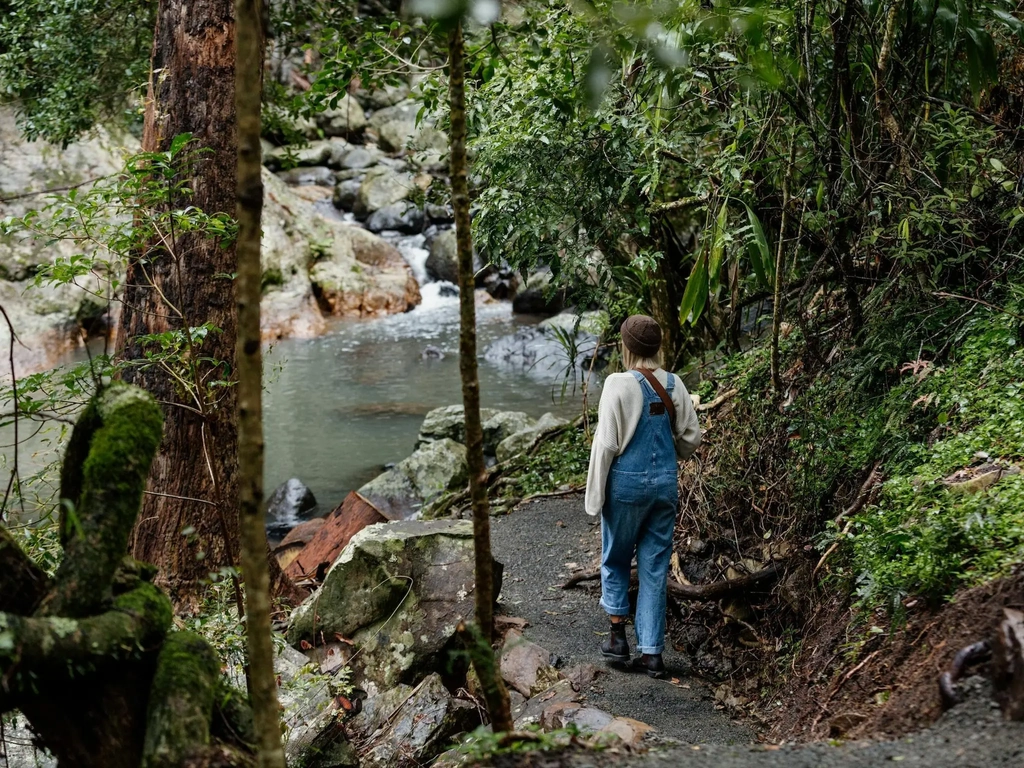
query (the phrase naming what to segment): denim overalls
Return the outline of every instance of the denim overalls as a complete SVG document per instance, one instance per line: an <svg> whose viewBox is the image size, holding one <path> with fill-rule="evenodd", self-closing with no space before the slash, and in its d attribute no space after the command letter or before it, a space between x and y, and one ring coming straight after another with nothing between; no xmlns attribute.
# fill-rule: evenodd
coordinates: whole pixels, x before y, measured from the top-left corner
<svg viewBox="0 0 1024 768"><path fill-rule="evenodd" d="M677 461L670 419L666 409L656 406L652 415L651 404L660 404L661 400L640 372L631 371L643 390L644 408L635 432L624 451L612 464L606 486L606 499L602 514L602 592L601 605L609 615L625 616L629 614L628 593L632 560L635 550L638 567L639 587L635 624L639 652L645 654L661 654L664 644L667 578L678 504ZM676 379L670 374L666 389L670 396Z"/></svg>

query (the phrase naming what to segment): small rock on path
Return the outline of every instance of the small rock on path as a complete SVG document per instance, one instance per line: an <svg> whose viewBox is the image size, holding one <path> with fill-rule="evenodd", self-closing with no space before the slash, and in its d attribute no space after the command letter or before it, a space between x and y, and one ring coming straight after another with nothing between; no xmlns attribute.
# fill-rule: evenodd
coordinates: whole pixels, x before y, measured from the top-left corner
<svg viewBox="0 0 1024 768"><path fill-rule="evenodd" d="M691 744L749 744L753 735L747 728L730 720L724 712L715 709L711 693L700 681L687 677L685 659L668 646L665 657L670 677L661 681L605 665L598 648L609 624L593 589L560 590L560 586L571 574L565 563L576 563L581 569L590 569L600 556L600 521L585 514L582 496L576 495L527 503L492 521L493 556L505 565L501 604L502 612L528 620L525 637L543 647L559 658L562 671L590 662L604 672L584 692L587 704L618 716L636 719L656 728L656 737ZM636 644L630 629L631 649Z"/></svg>

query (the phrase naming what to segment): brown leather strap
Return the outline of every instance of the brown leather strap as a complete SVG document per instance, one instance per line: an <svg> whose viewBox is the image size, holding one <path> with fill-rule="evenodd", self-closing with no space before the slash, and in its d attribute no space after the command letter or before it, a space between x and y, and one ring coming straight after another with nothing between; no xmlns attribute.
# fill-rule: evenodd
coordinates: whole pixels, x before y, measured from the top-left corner
<svg viewBox="0 0 1024 768"><path fill-rule="evenodd" d="M654 390L664 404L669 416L673 434L675 434L676 420L676 413L674 404L671 397L663 386L658 380L652 371L648 369L636 368L636 370L642 374Z"/></svg>

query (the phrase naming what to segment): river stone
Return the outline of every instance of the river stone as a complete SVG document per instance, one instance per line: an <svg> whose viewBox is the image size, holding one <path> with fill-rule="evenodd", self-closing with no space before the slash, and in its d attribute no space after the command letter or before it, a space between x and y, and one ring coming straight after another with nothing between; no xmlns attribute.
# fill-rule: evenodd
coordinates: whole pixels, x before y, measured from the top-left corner
<svg viewBox="0 0 1024 768"><path fill-rule="evenodd" d="M515 728L520 729L532 725L538 725L545 710L559 704L578 702L580 698L580 693L568 679L560 679L546 690L528 699L524 699L514 688L509 692L518 696L521 700L518 704L512 707L512 714Z"/></svg>
<svg viewBox="0 0 1024 768"><path fill-rule="evenodd" d="M448 439L465 444L464 405L451 405L432 410L426 416L419 432L417 445L424 445L436 440ZM499 411L495 409L481 408L482 427L484 434L484 452L489 455L494 455L499 443L515 433L531 428L535 423L525 412L511 411Z"/></svg>
<svg viewBox="0 0 1024 768"><path fill-rule="evenodd" d="M311 166L309 167L298 167L278 172L278 177L290 186L308 186L312 185L333 186L335 182L334 172L326 166Z"/></svg>
<svg viewBox="0 0 1024 768"><path fill-rule="evenodd" d="M350 137L360 134L367 124L367 122L362 106L353 98L346 93L338 102L336 106L326 110L317 116L317 123L326 136L337 136Z"/></svg>
<svg viewBox="0 0 1024 768"><path fill-rule="evenodd" d="M563 310L565 298L565 292L551 289L552 277L550 270L545 269L537 272L529 277L523 290L516 295L513 301L513 312L517 314L544 315L555 315Z"/></svg>
<svg viewBox="0 0 1024 768"><path fill-rule="evenodd" d="M361 216L368 215L384 207L408 198L416 187L410 175L395 170L385 166L375 166L367 171L359 190L354 211Z"/></svg>
<svg viewBox="0 0 1024 768"><path fill-rule="evenodd" d="M367 168L377 163L379 158L379 152L366 147L355 147L348 152L341 160L341 167L347 170L357 170Z"/></svg>
<svg viewBox="0 0 1024 768"><path fill-rule="evenodd" d="M540 322L539 327L548 330L558 329L570 333L576 330L581 333L599 336L610 327L610 318L607 312L603 310L593 310L578 314L572 311L563 312Z"/></svg>
<svg viewBox="0 0 1024 768"><path fill-rule="evenodd" d="M568 425L568 421L548 412L543 415L534 424L513 433L498 443L495 454L498 462L505 462L515 456L529 451L544 434Z"/></svg>
<svg viewBox="0 0 1024 768"><path fill-rule="evenodd" d="M286 145L274 148L269 152L268 167L305 167L326 166L331 165L339 148L331 140L316 140L304 145Z"/></svg>
<svg viewBox="0 0 1024 768"><path fill-rule="evenodd" d="M396 231L408 234L414 234L420 232L423 227L423 213L416 205L406 200L404 200L384 207L376 211L367 219L366 226L371 232Z"/></svg>
<svg viewBox="0 0 1024 768"><path fill-rule="evenodd" d="M293 524L299 520L301 515L316 508L318 502L311 490L298 478L290 478L275 489L270 495L266 503L266 512L282 523L289 522Z"/></svg>
<svg viewBox="0 0 1024 768"><path fill-rule="evenodd" d="M528 698L547 690L562 677L550 664L550 652L537 644L525 639L519 631L510 631L506 637L500 660L501 675L507 684Z"/></svg>
<svg viewBox="0 0 1024 768"><path fill-rule="evenodd" d="M458 284L458 261L456 237L456 232L453 228L439 232L431 241L429 248L429 255L425 264L428 276L435 280Z"/></svg>
<svg viewBox="0 0 1024 768"><path fill-rule="evenodd" d="M361 752L361 763L362 768L388 768L425 765L442 752L455 735L472 729L480 724L477 707L469 702L453 698L445 687L439 674L428 675L407 697Z"/></svg>
<svg viewBox="0 0 1024 768"><path fill-rule="evenodd" d="M369 124L376 132L380 146L385 150L391 152L402 152L417 133L416 118L421 105L417 102L409 100L377 111L369 118Z"/></svg>
<svg viewBox="0 0 1024 768"><path fill-rule="evenodd" d="M474 615L474 555L472 522L452 520L422 521L409 520L369 526L355 535L327 573L323 585L293 612L287 635L289 644L323 643L322 639L340 636L350 640L357 651L349 662L357 683L366 690L385 690L403 681L412 684L447 663L446 649L461 621Z"/></svg>
<svg viewBox="0 0 1024 768"><path fill-rule="evenodd" d="M350 211L354 208L363 179L351 179L342 181L336 185L333 195L333 203L335 207L344 210Z"/></svg>
<svg viewBox="0 0 1024 768"><path fill-rule="evenodd" d="M0 745L0 757L6 761L1 764L5 768L58 768L56 759L46 751L35 746L33 741L34 735L25 717L18 712L9 718L8 714L3 715L3 741Z"/></svg>
<svg viewBox="0 0 1024 768"><path fill-rule="evenodd" d="M446 491L462 489L468 481L468 467L465 447L447 437L424 444L416 450L412 455L359 489L359 493L386 515L393 518L407 518Z"/></svg>
<svg viewBox="0 0 1024 768"><path fill-rule="evenodd" d="M420 446L436 440L449 439L465 444L464 405L451 405L434 409L427 413L421 426L419 432L417 445ZM481 418L483 422L496 415L499 411L488 408L480 408Z"/></svg>
<svg viewBox="0 0 1024 768"><path fill-rule="evenodd" d="M369 91L365 89L357 89L354 94L355 98L368 110L380 110L394 105L408 98L411 89L408 83L403 82L392 85L386 85L382 88Z"/></svg>

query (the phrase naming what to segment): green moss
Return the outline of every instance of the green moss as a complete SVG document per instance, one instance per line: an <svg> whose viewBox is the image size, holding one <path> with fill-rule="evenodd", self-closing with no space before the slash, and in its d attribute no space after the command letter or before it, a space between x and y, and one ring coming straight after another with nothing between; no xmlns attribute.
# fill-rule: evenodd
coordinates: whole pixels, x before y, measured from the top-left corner
<svg viewBox="0 0 1024 768"><path fill-rule="evenodd" d="M185 759L210 743L210 727L219 675L219 661L211 646L202 637L190 632L177 632L169 636L161 648L151 688L142 768L168 768L181 765Z"/></svg>
<svg viewBox="0 0 1024 768"><path fill-rule="evenodd" d="M117 382L101 390L87 409L69 447L62 476L65 516L65 557L56 575L57 589L44 605L47 613L76 617L96 613L110 596L113 579L127 549L128 539L139 509L150 465L160 442L162 430L162 414L152 397L140 388Z"/></svg>

